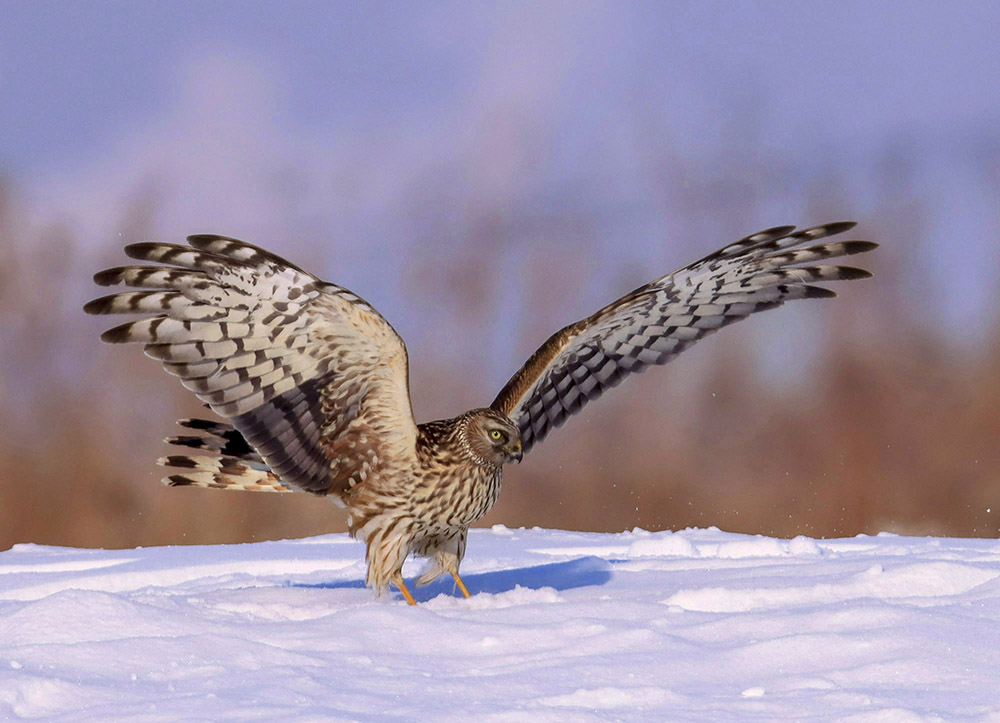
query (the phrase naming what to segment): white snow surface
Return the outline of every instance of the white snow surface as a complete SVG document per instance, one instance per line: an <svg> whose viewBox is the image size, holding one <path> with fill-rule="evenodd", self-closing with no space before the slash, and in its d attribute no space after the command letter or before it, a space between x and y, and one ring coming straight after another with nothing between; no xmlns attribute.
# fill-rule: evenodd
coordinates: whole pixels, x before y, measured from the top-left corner
<svg viewBox="0 0 1000 723"><path fill-rule="evenodd" d="M698 529L675 532L602 534L498 527L472 531L462 574L474 597L458 597L451 580L413 589L421 605L408 607L396 591L379 601L364 586L363 546L344 535L242 545L152 548L110 551L19 545L0 554L0 719L191 721L287 720L292 721L649 721L1000 721L1000 544L996 540L904 537L886 534L834 540L783 540ZM420 565L410 561L403 573L412 577Z"/></svg>

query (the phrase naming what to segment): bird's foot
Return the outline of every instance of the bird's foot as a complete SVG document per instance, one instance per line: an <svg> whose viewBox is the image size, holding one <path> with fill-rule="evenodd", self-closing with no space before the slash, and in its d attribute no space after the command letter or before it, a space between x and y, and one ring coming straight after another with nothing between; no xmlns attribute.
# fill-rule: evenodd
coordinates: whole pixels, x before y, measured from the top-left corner
<svg viewBox="0 0 1000 723"><path fill-rule="evenodd" d="M408 589L400 572L391 581L399 588L409 605L415 606L417 604L414 598Z"/></svg>
<svg viewBox="0 0 1000 723"><path fill-rule="evenodd" d="M464 596L466 598L470 598L471 594L457 572L451 572L456 584Z"/></svg>

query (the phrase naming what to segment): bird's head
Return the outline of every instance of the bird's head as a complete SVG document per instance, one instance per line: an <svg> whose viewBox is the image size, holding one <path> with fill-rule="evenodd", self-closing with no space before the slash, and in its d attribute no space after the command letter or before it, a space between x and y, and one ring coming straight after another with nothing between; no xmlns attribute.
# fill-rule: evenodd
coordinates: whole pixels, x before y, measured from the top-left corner
<svg viewBox="0 0 1000 723"><path fill-rule="evenodd" d="M465 427L466 440L475 456L487 464L500 465L514 461L520 461L522 457L522 446L518 427L506 416L493 410L485 408L474 410L468 414Z"/></svg>

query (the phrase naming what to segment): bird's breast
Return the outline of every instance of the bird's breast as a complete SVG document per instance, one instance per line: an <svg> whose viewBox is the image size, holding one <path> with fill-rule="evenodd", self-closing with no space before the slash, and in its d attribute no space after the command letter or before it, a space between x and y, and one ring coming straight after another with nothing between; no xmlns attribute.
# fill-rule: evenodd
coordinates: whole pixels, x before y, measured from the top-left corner
<svg viewBox="0 0 1000 723"><path fill-rule="evenodd" d="M448 468L426 470L424 477L417 486L413 499L414 515L429 525L443 529L467 527L485 515L492 507L498 498L502 482L502 470L499 466L465 465L455 465Z"/></svg>

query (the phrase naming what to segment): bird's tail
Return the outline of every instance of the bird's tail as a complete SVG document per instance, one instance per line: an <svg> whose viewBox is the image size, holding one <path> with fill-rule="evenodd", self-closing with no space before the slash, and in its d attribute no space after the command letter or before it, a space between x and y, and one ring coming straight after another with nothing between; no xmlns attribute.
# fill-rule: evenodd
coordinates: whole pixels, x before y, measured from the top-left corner
<svg viewBox="0 0 1000 723"><path fill-rule="evenodd" d="M163 482L170 486L192 486L221 489L268 492L293 492L292 488L277 477L238 431L229 424L199 419L181 419L177 424L200 433L170 437L164 441L175 445L218 453L218 456L200 455L170 455L157 460L160 465L181 470L164 478Z"/></svg>

